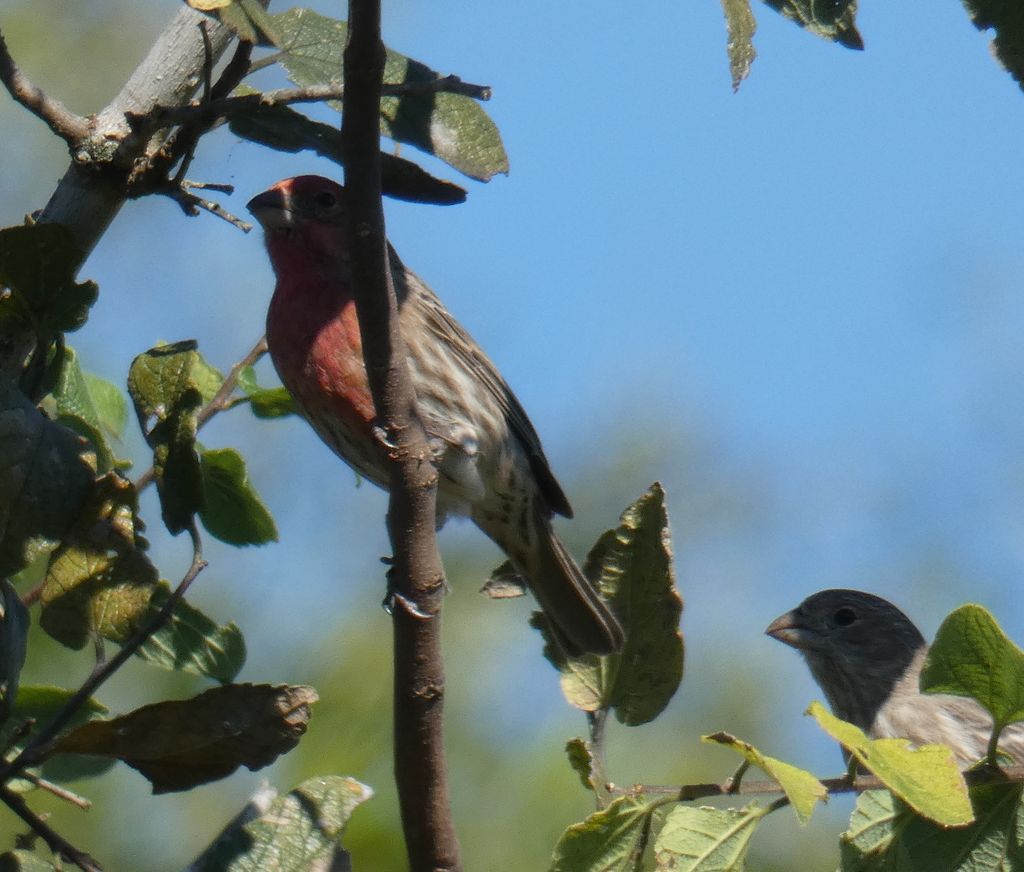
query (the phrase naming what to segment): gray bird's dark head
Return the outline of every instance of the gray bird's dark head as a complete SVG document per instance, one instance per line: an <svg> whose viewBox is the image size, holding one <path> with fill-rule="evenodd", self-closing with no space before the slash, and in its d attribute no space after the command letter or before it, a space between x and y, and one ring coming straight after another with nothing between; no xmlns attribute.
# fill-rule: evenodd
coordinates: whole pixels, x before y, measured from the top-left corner
<svg viewBox="0 0 1024 872"><path fill-rule="evenodd" d="M809 597L793 610L778 617L766 629L766 634L800 651L836 715L867 730L895 684L911 665L915 655L925 644L924 638L911 621L896 607L882 598L856 590L835 589L818 592Z"/></svg>

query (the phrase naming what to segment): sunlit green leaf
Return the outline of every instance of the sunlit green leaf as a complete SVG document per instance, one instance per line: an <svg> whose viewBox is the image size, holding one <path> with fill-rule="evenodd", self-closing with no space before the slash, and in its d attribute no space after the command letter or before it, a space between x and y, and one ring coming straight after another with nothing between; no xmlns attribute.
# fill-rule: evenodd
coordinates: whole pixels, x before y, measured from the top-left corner
<svg viewBox="0 0 1024 872"><path fill-rule="evenodd" d="M193 341L155 347L134 359L129 372L128 385L143 432L154 453L154 466L164 522L174 535L190 526L193 515L201 508L203 500L201 467L195 444L198 412L213 381L212 368L201 359Z"/></svg>
<svg viewBox="0 0 1024 872"><path fill-rule="evenodd" d="M592 814L583 821L568 827L555 847L550 872L580 872L593 869L628 869L626 863L634 858L650 825L650 819L655 807L638 798L621 796L605 808Z"/></svg>
<svg viewBox="0 0 1024 872"><path fill-rule="evenodd" d="M928 653L920 678L921 690L930 693L943 693L972 697L988 710L999 728L1024 718L1024 652L1007 637L993 617L983 607L969 604L956 609L944 620Z"/></svg>
<svg viewBox="0 0 1024 872"><path fill-rule="evenodd" d="M891 738L869 739L860 728L836 718L815 701L806 712L813 716L824 730L846 748L859 763L875 775L898 797L924 816L942 825L958 827L974 820L966 785L950 748L944 745L925 745L915 748L905 739Z"/></svg>
<svg viewBox="0 0 1024 872"><path fill-rule="evenodd" d="M95 634L120 643L134 633L146 612L157 581L157 573L145 552L145 540L137 535L137 495L132 484L113 472L98 481L93 497L67 538L54 553L50 561L41 593L42 611L40 623L44 630L63 644L76 649L84 646Z"/></svg>
<svg viewBox="0 0 1024 872"><path fill-rule="evenodd" d="M722 7L726 19L728 34L727 48L734 91L738 89L741 83L748 75L756 54L753 44L753 38L756 31L756 22L750 7L750 0L722 0Z"/></svg>
<svg viewBox="0 0 1024 872"><path fill-rule="evenodd" d="M753 746L727 733L720 732L702 737L702 741L727 747L737 752L752 764L757 766L778 782L788 798L800 821L806 823L818 802L827 800L828 792L824 785L811 773L783 761L764 755Z"/></svg>
<svg viewBox="0 0 1024 872"><path fill-rule="evenodd" d="M653 845L657 872L741 872L744 868L745 857L757 825L766 813L766 809L755 805L742 809L720 809L705 807L696 807L680 804L669 813Z"/></svg>
<svg viewBox="0 0 1024 872"><path fill-rule="evenodd" d="M311 870L343 870L351 868L348 857L340 846L340 837L349 818L356 807L373 796L373 790L353 779L337 776L319 776L306 780L283 797L270 790L261 790L212 845L191 867L192 872L262 872L271 868L277 872L307 872Z"/></svg>

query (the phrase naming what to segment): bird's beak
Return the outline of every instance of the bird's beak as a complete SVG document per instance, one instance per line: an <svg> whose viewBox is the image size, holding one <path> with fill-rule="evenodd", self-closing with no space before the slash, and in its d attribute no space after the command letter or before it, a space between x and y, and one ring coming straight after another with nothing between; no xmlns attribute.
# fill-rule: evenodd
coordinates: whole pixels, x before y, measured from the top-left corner
<svg viewBox="0 0 1024 872"><path fill-rule="evenodd" d="M253 197L247 204L247 209L266 230L291 226L292 221L291 206L289 192L276 186Z"/></svg>
<svg viewBox="0 0 1024 872"><path fill-rule="evenodd" d="M798 612L794 610L781 615L771 622L765 630L765 634L796 649L803 649L813 647L813 639L816 634L802 623Z"/></svg>

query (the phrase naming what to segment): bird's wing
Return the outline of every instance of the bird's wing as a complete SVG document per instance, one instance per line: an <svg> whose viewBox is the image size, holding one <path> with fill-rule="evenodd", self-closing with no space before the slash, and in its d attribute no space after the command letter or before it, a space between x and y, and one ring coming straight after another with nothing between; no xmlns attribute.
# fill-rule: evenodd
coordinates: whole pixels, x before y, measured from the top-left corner
<svg viewBox="0 0 1024 872"><path fill-rule="evenodd" d="M543 451L539 437L522 406L495 366L483 353L464 328L456 321L429 287L403 265L393 248L389 244L392 272L400 305L413 293L423 302L422 310L426 326L439 340L448 343L454 353L479 379L504 413L511 429L525 450L534 476L549 507L553 512L572 518L572 510L568 500L551 470Z"/></svg>

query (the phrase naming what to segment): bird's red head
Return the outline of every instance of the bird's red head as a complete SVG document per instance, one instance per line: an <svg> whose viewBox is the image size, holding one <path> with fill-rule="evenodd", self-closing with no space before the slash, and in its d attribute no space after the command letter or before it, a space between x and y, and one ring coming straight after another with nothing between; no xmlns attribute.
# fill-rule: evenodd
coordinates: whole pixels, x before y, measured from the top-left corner
<svg viewBox="0 0 1024 872"><path fill-rule="evenodd" d="M267 247L275 270L279 274L285 265L294 261L314 263L334 262L347 259L342 228L345 218L345 188L330 179L313 175L303 175L281 181L249 201L247 208L264 229Z"/></svg>

